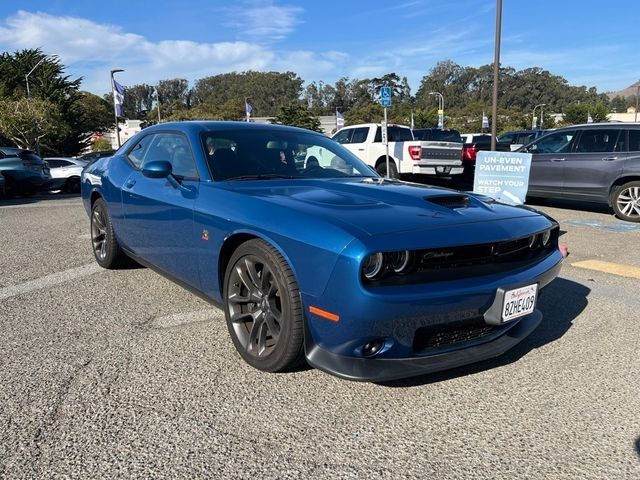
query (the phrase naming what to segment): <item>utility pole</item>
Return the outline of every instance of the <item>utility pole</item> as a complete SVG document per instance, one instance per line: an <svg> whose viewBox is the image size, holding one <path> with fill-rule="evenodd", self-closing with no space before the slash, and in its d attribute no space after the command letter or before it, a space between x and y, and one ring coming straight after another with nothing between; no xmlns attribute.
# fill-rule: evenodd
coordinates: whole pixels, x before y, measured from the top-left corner
<svg viewBox="0 0 640 480"><path fill-rule="evenodd" d="M27 100L29 103L30 99L30 91L28 78L35 70L47 57L48 56L44 56L40 61L38 61L34 67L25 75L26 88L27 92ZM37 155L40 156L39 143L39 141L37 137L36 138L35 150Z"/></svg>
<svg viewBox="0 0 640 480"><path fill-rule="evenodd" d="M494 67L493 84L493 103L492 107L491 148L492 152L496 150L497 124L498 85L499 79L500 53L501 32L502 10L502 0L497 0L496 9L496 19L495 42Z"/></svg>

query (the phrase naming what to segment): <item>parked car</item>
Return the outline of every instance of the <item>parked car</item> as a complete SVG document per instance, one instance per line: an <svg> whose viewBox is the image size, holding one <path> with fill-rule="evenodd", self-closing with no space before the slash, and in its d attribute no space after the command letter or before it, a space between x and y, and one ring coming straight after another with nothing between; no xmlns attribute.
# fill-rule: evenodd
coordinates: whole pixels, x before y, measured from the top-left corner
<svg viewBox="0 0 640 480"><path fill-rule="evenodd" d="M106 157L111 156L115 153L115 150L108 150L106 151L101 151L91 152L81 155L78 159L88 162L86 163L91 163L98 159Z"/></svg>
<svg viewBox="0 0 640 480"><path fill-rule="evenodd" d="M29 196L34 194L38 191L47 189L51 182L51 177L48 165L37 155L33 151L11 147L0 147L0 170L5 180L5 192L7 196L18 195L22 195Z"/></svg>
<svg viewBox="0 0 640 480"><path fill-rule="evenodd" d="M80 180L81 172L88 162L83 160L64 157L52 157L44 159L49 164L52 181L50 190L61 190L67 192L80 192Z"/></svg>
<svg viewBox="0 0 640 480"><path fill-rule="evenodd" d="M616 215L623 220L640 222L640 123L593 123L568 127L552 131L520 150L533 154L529 182L528 195L533 197L552 198L560 198L605 203L612 207Z"/></svg>
<svg viewBox="0 0 640 480"><path fill-rule="evenodd" d="M473 178L475 173L475 167L478 151L491 151L491 135L483 133L471 133L469 134L460 134L463 142L462 153L462 159L464 167L464 176L466 177ZM496 151L509 151L509 148L505 144L496 143Z"/></svg>
<svg viewBox="0 0 640 480"><path fill-rule="evenodd" d="M402 174L432 175L457 175L463 172L461 157L461 143L444 141L425 141L415 140L410 127L399 125L389 125L387 129L390 177L395 178ZM373 168L381 175L386 175L386 148L383 142L381 124L361 124L343 128L334 134L332 138Z"/></svg>
<svg viewBox="0 0 640 480"><path fill-rule="evenodd" d="M148 266L223 309L232 341L242 358L258 369L274 372L290 369L306 358L310 365L347 379L383 381L445 369L500 355L531 333L543 318L536 306L539 291L557 276L563 258L558 246L558 223L527 207L512 207L472 194L382 178L341 145L316 132L291 127L240 122L177 122L152 126L139 133L114 156L98 160L82 172L82 199L90 217L92 250L99 265L115 269L129 257ZM210 156L205 148L210 138L217 147ZM306 156L303 168L294 161L303 151Z"/></svg>
<svg viewBox="0 0 640 480"><path fill-rule="evenodd" d="M504 151L515 151L525 145L529 144L534 140L546 134L550 130L537 129L535 130L510 131L502 134L497 137L497 142L502 145Z"/></svg>

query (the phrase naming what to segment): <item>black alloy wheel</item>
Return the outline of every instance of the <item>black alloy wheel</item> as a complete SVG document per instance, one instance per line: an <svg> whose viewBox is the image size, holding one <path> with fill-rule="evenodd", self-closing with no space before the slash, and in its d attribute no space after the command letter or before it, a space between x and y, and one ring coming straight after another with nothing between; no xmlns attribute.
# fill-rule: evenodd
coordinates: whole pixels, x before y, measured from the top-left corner
<svg viewBox="0 0 640 480"><path fill-rule="evenodd" d="M255 239L242 244L234 253L229 261L225 276L224 291L225 314L230 335L236 348L245 361L257 369L272 372L289 370L299 365L303 358L303 314L298 286L292 271L277 250L262 240Z"/></svg>
<svg viewBox="0 0 640 480"><path fill-rule="evenodd" d="M97 263L104 268L113 269L120 267L125 263L126 255L122 251L117 241L104 199L98 198L93 205L91 217L91 237L92 247Z"/></svg>

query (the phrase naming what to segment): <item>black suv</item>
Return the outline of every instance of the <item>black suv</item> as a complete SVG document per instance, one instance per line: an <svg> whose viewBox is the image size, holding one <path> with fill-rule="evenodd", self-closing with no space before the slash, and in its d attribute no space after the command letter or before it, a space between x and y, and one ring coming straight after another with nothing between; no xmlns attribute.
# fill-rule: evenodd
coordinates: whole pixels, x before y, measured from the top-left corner
<svg viewBox="0 0 640 480"><path fill-rule="evenodd" d="M554 130L519 150L531 153L532 159L529 182L528 195L533 197L569 199L605 203L612 207L618 217L626 221L640 222L640 123L591 123Z"/></svg>
<svg viewBox="0 0 640 480"><path fill-rule="evenodd" d="M4 189L7 196L16 195L31 195L40 190L46 190L51 183L51 177L48 165L37 155L33 151L10 147L0 147L0 171L4 177L5 183Z"/></svg>

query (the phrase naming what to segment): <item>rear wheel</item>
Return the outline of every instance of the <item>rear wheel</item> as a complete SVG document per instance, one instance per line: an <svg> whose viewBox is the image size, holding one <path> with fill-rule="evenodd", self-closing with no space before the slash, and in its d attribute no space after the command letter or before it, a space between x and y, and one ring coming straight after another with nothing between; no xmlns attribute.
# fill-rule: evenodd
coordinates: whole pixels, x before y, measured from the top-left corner
<svg viewBox="0 0 640 480"><path fill-rule="evenodd" d="M289 370L299 365L303 359L303 314L299 290L293 272L278 251L264 241L256 239L242 244L232 255L225 273L224 292L225 315L231 338L237 350L245 361L254 367L263 371L276 372Z"/></svg>
<svg viewBox="0 0 640 480"><path fill-rule="evenodd" d="M395 179L399 178L398 172L397 168L393 159L389 158L389 177ZM379 174L386 177L387 176L386 159L378 163L376 170Z"/></svg>
<svg viewBox="0 0 640 480"><path fill-rule="evenodd" d="M91 235L92 247L97 263L104 268L111 269L119 268L126 263L127 257L121 249L116 238L106 204L103 199L99 198L93 203L91 218Z"/></svg>
<svg viewBox="0 0 640 480"><path fill-rule="evenodd" d="M612 198L612 205L616 214L620 219L633 222L640 222L640 181L632 181L617 187L613 193Z"/></svg>

